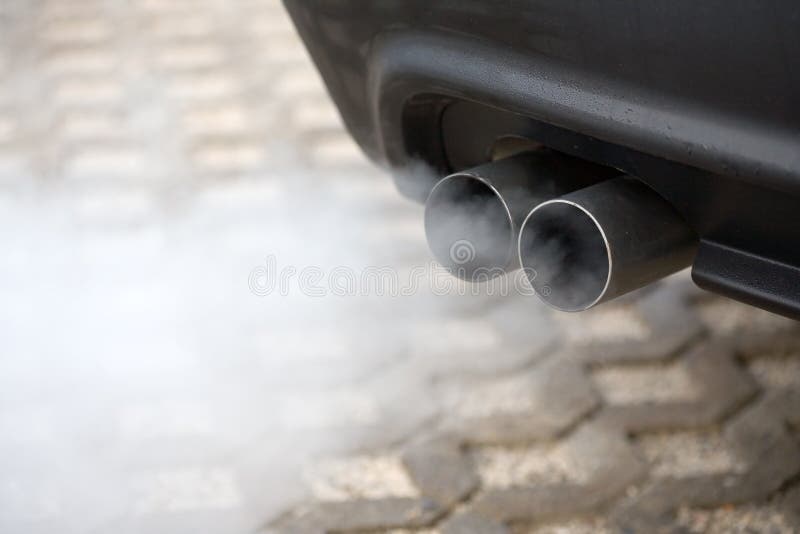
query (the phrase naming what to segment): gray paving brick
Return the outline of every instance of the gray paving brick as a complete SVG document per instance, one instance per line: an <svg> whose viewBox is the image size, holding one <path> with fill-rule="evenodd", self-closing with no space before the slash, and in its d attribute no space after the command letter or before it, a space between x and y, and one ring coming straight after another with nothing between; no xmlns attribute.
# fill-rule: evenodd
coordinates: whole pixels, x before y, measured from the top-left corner
<svg viewBox="0 0 800 534"><path fill-rule="evenodd" d="M619 524L634 531L670 531L674 526L674 517L679 507L689 505L707 508L765 499L780 488L784 482L800 471L800 451L795 440L786 432L785 423L776 414L793 413L796 400L793 395L776 394L771 395L737 415L726 429L726 434L749 464L745 473L729 473L716 475L666 479L653 484L631 503L623 506L617 513Z"/></svg>
<svg viewBox="0 0 800 534"><path fill-rule="evenodd" d="M424 496L433 500L445 507L450 507L464 499L478 486L479 482L469 458L463 452L461 446L457 441L440 438L432 440L427 440L411 445L404 454L403 458L407 469Z"/></svg>
<svg viewBox="0 0 800 534"><path fill-rule="evenodd" d="M412 499L387 499L385 500L353 501L342 503L318 503L310 505L298 515L281 519L268 527L273 531L283 533L325 533L333 531L353 531L386 530L397 528L417 528L429 526L444 512L433 501Z"/></svg>
<svg viewBox="0 0 800 534"><path fill-rule="evenodd" d="M565 359L556 358L540 367L505 380L486 383L463 382L454 386L451 403L453 407L448 413L455 415L443 424L448 431L471 443L490 444L504 444L553 439L593 410L598 404L598 398L586 376L581 369ZM467 408L462 416L458 417L459 404L461 409ZM477 413L472 416L470 406L475 406Z"/></svg>
<svg viewBox="0 0 800 534"><path fill-rule="evenodd" d="M736 410L756 394L757 389L751 377L734 362L732 353L725 345L702 344L690 351L683 359L686 369L694 383L700 386L698 398L686 401L677 401L655 404L638 404L610 406L601 416L623 427L630 432L641 432L665 429L685 429L713 425Z"/></svg>
<svg viewBox="0 0 800 534"><path fill-rule="evenodd" d="M568 484L546 487L517 488L509 490L491 490L478 496L473 505L473 511L503 521L545 521L583 515L597 512L624 492L626 488L643 478L647 469L623 437L610 427L595 424L585 426L567 439L570 446L574 447L576 456L583 456L584 460L592 464L593 471L591 480L585 484Z"/></svg>
<svg viewBox="0 0 800 534"><path fill-rule="evenodd" d="M511 531L502 523L473 513L458 513L453 516L442 523L440 530L442 534L510 534Z"/></svg>
<svg viewBox="0 0 800 534"><path fill-rule="evenodd" d="M800 530L800 487L796 483L786 494L780 497L780 504L791 527L796 530Z"/></svg>
<svg viewBox="0 0 800 534"><path fill-rule="evenodd" d="M598 364L647 361L662 361L673 357L682 349L702 335L704 331L703 325L688 302L680 281L672 281L646 294L634 302L634 307L650 330L651 335L640 341L626 341L619 343L596 343L584 348L581 355L587 363Z"/></svg>

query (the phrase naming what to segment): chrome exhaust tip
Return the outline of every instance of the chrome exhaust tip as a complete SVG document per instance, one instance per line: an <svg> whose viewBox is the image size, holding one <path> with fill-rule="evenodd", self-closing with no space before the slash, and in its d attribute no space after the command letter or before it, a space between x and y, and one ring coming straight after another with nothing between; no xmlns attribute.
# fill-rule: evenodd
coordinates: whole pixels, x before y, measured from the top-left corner
<svg viewBox="0 0 800 534"><path fill-rule="evenodd" d="M491 278L498 276L504 271L516 269L515 247L514 243L517 227L510 207L500 192L488 181L477 174L454 174L440 181L433 189L426 205L425 218L425 231L430 250L438 262L454 275L465 280L471 280L477 277L482 270Z"/></svg>
<svg viewBox="0 0 800 534"><path fill-rule="evenodd" d="M534 205L605 179L612 171L566 156L542 150L520 154L446 177L436 184L429 194L425 210L425 231L429 246L436 260L452 274L464 280L475 282L487 281L519 268L518 235L524 219Z"/></svg>
<svg viewBox="0 0 800 534"><path fill-rule="evenodd" d="M696 234L669 203L639 180L628 177L619 177L540 204L529 213L522 225L518 243L519 261L536 293L545 303L558 310L570 312L583 311L645 286L691 265L698 245Z"/></svg>

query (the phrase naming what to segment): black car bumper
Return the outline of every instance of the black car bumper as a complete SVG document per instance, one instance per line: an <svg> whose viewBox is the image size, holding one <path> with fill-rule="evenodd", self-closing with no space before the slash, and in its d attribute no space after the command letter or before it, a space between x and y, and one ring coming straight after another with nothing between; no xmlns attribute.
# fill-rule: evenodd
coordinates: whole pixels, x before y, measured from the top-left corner
<svg viewBox="0 0 800 534"><path fill-rule="evenodd" d="M285 0L289 10L353 136L373 159L401 167L420 157L444 173L483 163L497 137L513 135L529 138L554 149L625 171L647 182L679 210L702 238L694 267L694 278L701 286L786 315L800 317L800 31L800 3L784 0L762 3L740 0L713 0L701 3L620 1L590 2L575 0L416 0L359 2L340 0ZM410 195L423 199L426 187L409 190Z"/></svg>

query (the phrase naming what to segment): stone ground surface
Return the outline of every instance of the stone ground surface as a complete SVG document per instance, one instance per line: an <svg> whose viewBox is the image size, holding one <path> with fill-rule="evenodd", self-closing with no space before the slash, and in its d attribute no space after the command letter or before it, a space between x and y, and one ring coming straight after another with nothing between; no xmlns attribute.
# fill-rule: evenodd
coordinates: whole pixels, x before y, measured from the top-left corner
<svg viewBox="0 0 800 534"><path fill-rule="evenodd" d="M526 296L458 295L458 287L439 292L430 271L409 295L298 294L297 287L270 291L271 255L279 268L314 265L328 273L338 267L394 266L404 276L427 261L418 208L397 196L388 177L365 161L349 138L279 4L274 0L5 0L0 5L0 285L0 532L379 532L406 533L795 532L800 531L800 332L792 322L694 290L682 274L651 290L580 316L553 315Z"/></svg>

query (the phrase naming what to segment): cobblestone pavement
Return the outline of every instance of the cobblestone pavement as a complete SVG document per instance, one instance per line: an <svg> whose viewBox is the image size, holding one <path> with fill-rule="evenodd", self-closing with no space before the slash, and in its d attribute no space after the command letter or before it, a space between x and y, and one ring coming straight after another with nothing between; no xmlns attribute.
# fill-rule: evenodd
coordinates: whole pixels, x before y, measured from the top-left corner
<svg viewBox="0 0 800 534"><path fill-rule="evenodd" d="M435 294L428 287L405 296L264 295L270 266L395 266L405 275L427 260L418 207L399 198L387 177L366 161L350 140L277 0L7 0L0 2L0 285L0 532L389 532L395 533L800 532L800 332L792 322L694 290L682 274L654 288L580 316L555 315L523 296Z"/></svg>

